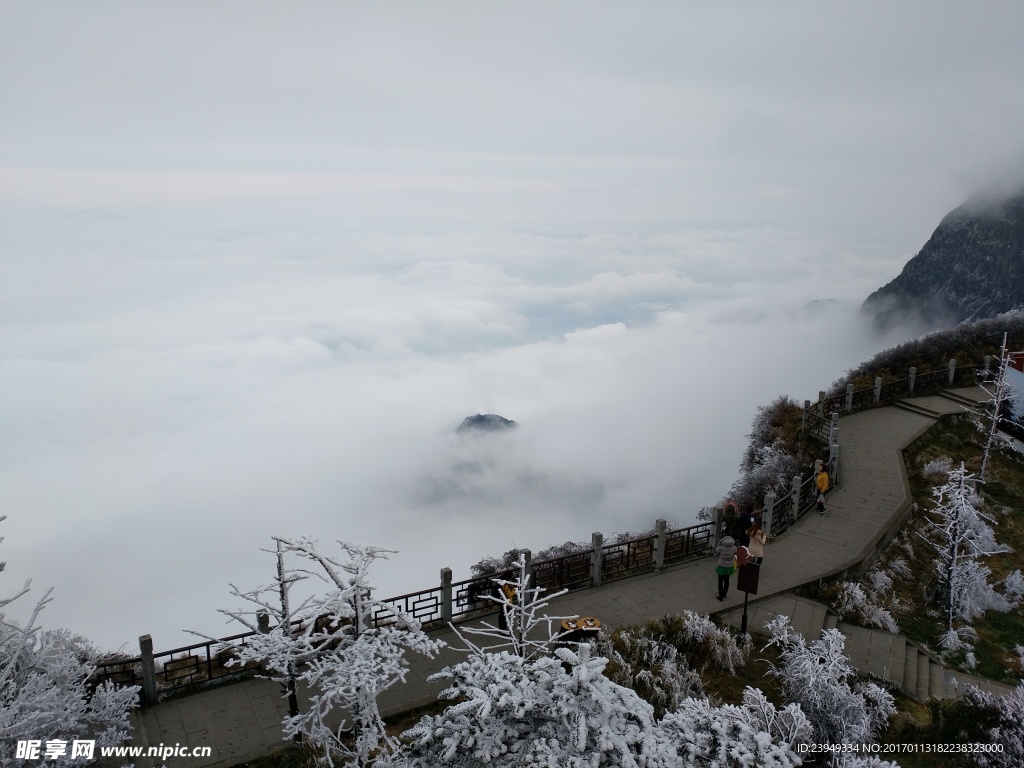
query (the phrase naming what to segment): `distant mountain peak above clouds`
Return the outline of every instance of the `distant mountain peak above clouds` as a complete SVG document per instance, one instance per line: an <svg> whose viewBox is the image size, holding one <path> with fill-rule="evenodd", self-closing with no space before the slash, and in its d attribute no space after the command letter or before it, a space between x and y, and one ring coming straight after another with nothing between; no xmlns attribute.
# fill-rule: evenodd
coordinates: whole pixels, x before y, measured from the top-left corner
<svg viewBox="0 0 1024 768"><path fill-rule="evenodd" d="M872 316L875 326L881 329L904 323L923 326L924 331L953 325L964 320L990 317L1024 306L1024 185L1011 194L986 190L975 195L945 216L920 252L907 263L899 276L870 295L862 306L862 312Z"/></svg>
<svg viewBox="0 0 1024 768"><path fill-rule="evenodd" d="M495 414L477 414L465 418L456 430L457 433L474 432L492 432L503 431L515 428L518 424L514 421Z"/></svg>

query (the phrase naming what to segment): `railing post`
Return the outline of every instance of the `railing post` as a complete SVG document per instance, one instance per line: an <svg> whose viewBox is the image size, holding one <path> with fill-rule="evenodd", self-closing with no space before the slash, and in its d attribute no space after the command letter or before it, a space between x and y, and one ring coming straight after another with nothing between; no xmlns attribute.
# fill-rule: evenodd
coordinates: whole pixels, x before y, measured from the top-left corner
<svg viewBox="0 0 1024 768"><path fill-rule="evenodd" d="M838 432L839 424L838 426L839 413L833 413L832 416L829 437L829 447L838 439Z"/></svg>
<svg viewBox="0 0 1024 768"><path fill-rule="evenodd" d="M792 499L791 516L794 523L798 520L799 514L801 484L802 484L800 475L796 475L793 479L792 488Z"/></svg>
<svg viewBox="0 0 1024 768"><path fill-rule="evenodd" d="M655 531L655 539L654 566L656 570L660 570L664 567L664 563L666 544L666 521L660 518L656 520Z"/></svg>
<svg viewBox="0 0 1024 768"><path fill-rule="evenodd" d="M268 634L270 631L270 617L268 611L264 610L260 610L257 614L257 631L261 634Z"/></svg>
<svg viewBox="0 0 1024 768"><path fill-rule="evenodd" d="M916 376L917 371L916 367L911 367L909 370L909 393L913 394L915 386Z"/></svg>
<svg viewBox="0 0 1024 768"><path fill-rule="evenodd" d="M158 700L155 671L155 665L152 636L147 634L139 637L142 673L142 703L148 705L156 704Z"/></svg>
<svg viewBox="0 0 1024 768"><path fill-rule="evenodd" d="M830 447L829 460L830 474L830 481L832 485L837 485L839 481L838 478L839 444L837 442Z"/></svg>
<svg viewBox="0 0 1024 768"><path fill-rule="evenodd" d="M881 377L875 377L874 383L873 402L877 404L880 400L882 381Z"/></svg>
<svg viewBox="0 0 1024 768"><path fill-rule="evenodd" d="M949 360L948 386L952 386L954 380L956 369L956 359L954 358Z"/></svg>
<svg viewBox="0 0 1024 768"><path fill-rule="evenodd" d="M820 418L824 418L824 409L825 391L819 391L818 396L817 410L817 414Z"/></svg>
<svg viewBox="0 0 1024 768"><path fill-rule="evenodd" d="M854 387L852 382L847 385L846 398L845 410L848 412L852 411L854 391Z"/></svg>
<svg viewBox="0 0 1024 768"><path fill-rule="evenodd" d="M770 535L776 495L774 491L770 491L765 495L764 502L764 508L762 516L762 524L766 536Z"/></svg>
<svg viewBox="0 0 1024 768"><path fill-rule="evenodd" d="M990 355L985 355L983 358L983 367L982 376L987 378L990 374L990 367L992 356Z"/></svg>
<svg viewBox="0 0 1024 768"><path fill-rule="evenodd" d="M603 563L603 536L599 531L592 533L592 544L593 550L591 564L591 582L593 587L598 587L601 583L601 579Z"/></svg>
<svg viewBox="0 0 1024 768"><path fill-rule="evenodd" d="M527 576L532 576L532 551L529 549L520 550L523 556L525 563L526 572Z"/></svg>
<svg viewBox="0 0 1024 768"><path fill-rule="evenodd" d="M810 401L805 399L801 419L801 432L805 431L807 427L808 420L810 408Z"/></svg>
<svg viewBox="0 0 1024 768"><path fill-rule="evenodd" d="M441 616L443 625L447 626L452 623L453 609L452 576L452 569L445 567L440 570L441 586Z"/></svg>

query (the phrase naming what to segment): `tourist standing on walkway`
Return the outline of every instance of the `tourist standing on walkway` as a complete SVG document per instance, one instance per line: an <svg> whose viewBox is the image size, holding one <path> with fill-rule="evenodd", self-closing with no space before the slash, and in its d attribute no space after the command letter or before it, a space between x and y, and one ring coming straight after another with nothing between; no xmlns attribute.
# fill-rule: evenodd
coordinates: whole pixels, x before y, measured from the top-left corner
<svg viewBox="0 0 1024 768"><path fill-rule="evenodd" d="M829 489L829 476L827 472L826 464L822 461L815 483L818 490L817 507L819 514L825 514L825 494Z"/></svg>
<svg viewBox="0 0 1024 768"><path fill-rule="evenodd" d="M766 535L762 527L761 521L755 520L747 532L748 538L748 542L747 547L752 560L757 564L761 564L764 554L764 545L766 541Z"/></svg>
<svg viewBox="0 0 1024 768"><path fill-rule="evenodd" d="M742 513L737 518L733 531L733 535L738 546L747 546L749 539L747 532L754 522L754 516L753 505L748 503L745 506Z"/></svg>
<svg viewBox="0 0 1024 768"><path fill-rule="evenodd" d="M718 600L723 602L726 597L729 589L730 577L733 572L737 547L734 538L727 535L722 538L717 548L717 552L719 559L716 568L716 573L718 577Z"/></svg>

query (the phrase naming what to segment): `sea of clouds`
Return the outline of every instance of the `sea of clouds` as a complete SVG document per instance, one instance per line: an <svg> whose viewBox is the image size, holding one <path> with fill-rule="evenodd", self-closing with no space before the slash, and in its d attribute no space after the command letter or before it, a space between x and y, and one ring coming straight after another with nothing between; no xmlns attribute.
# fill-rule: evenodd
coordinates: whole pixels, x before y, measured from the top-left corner
<svg viewBox="0 0 1024 768"><path fill-rule="evenodd" d="M222 200L204 206L175 202L83 208L26 206L6 223L7 248L20 256L4 263L4 302L10 322L2 379L10 403L0 480L6 490L5 557L12 582L27 576L55 589L45 624L66 625L113 649L150 632L160 648L188 642L181 629L230 633L216 609L232 605L228 583L247 589L271 581L274 558L261 552L275 535L357 540L399 550L375 575L381 596L434 586L444 565L462 579L481 556L650 527L659 516L681 526L729 492L755 409L781 394L812 399L845 370L882 346L855 314L861 296L884 280L892 264L873 257L872 244L835 242L792 231L678 229L582 221L528 227L430 213L435 190L402 189L363 194ZM498 434L455 434L463 417L492 412L519 422L518 429ZM359 207L406 212L404 221L375 221ZM454 191L470 210L480 192Z"/></svg>

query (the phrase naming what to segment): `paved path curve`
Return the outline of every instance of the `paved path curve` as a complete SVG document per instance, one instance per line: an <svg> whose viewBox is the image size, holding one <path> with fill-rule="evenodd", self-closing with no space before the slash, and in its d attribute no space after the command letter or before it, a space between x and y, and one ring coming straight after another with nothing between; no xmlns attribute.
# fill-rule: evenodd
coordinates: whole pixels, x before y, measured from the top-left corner
<svg viewBox="0 0 1024 768"><path fill-rule="evenodd" d="M846 572L854 574L871 561L904 521L911 499L901 450L934 424L938 415L963 412L962 405L938 396L913 400L935 416L890 406L855 413L840 419L840 485L830 495L826 517L812 512L767 547L760 580L758 600L763 600L811 582ZM281 720L287 708L278 685L264 680L246 680L146 708L135 717L134 745L211 747L210 758L170 758L168 768L228 766L258 757L282 744ZM610 627L641 623L651 618L688 610L708 615L742 605L742 594L733 588L724 604L716 601L717 583L711 559L703 559L596 588L575 591L551 602L550 615L597 615ZM464 657L449 648L433 661L412 657L412 668L407 684L384 693L381 710L388 715L433 702L443 686L425 680L431 673ZM981 399L982 390L971 388L957 392L972 399ZM430 633L451 643L455 634L448 629ZM144 758L134 761L141 768L160 763Z"/></svg>

